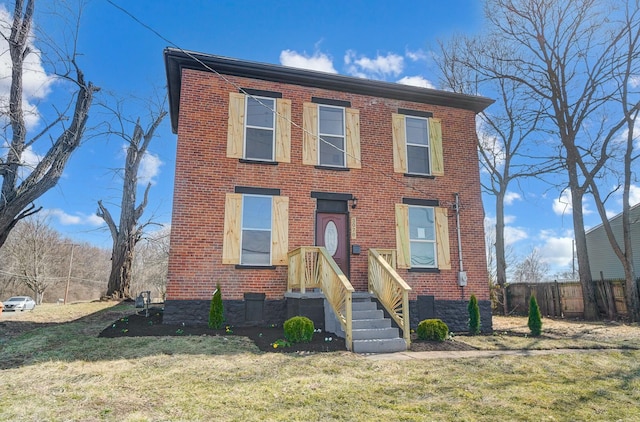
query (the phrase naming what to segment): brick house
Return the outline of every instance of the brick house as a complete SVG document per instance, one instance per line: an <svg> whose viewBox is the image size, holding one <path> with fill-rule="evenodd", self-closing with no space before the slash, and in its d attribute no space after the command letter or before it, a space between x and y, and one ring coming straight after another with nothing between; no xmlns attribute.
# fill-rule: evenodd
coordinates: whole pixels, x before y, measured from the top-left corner
<svg viewBox="0 0 640 422"><path fill-rule="evenodd" d="M442 318L453 331L466 331L468 298L474 293L480 302L484 332L491 330L491 315L485 255L483 217L476 146L475 115L493 102L486 98L208 55L167 48L164 53L167 73L172 130L178 134L169 272L164 318L166 322L206 323L212 293L220 282L228 324L279 324L292 315L308 315L320 328L331 329L331 317L339 330L350 327L357 312L355 303L372 291L378 305L405 332L424 318Z"/></svg>

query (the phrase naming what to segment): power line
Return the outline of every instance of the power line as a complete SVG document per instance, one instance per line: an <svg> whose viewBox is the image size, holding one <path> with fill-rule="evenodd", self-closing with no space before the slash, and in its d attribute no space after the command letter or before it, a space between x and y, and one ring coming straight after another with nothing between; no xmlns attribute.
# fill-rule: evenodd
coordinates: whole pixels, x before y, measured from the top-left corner
<svg viewBox="0 0 640 422"><path fill-rule="evenodd" d="M105 0L110 4L117 9L124 13L140 25L157 36L159 38L189 57L233 87L245 95L257 102L277 116L287 121L292 125L315 138L319 138L319 141L354 159L364 166L406 188L409 188L427 197L431 196L430 194L397 178L392 174L390 174L367 163L363 163L361 159L350 154L345 150L341 149L319 136L312 133L289 118L280 114L251 94L247 92L240 86L209 66L190 52L182 48L164 36L159 32L139 19L126 9L116 4L111 0Z"/></svg>

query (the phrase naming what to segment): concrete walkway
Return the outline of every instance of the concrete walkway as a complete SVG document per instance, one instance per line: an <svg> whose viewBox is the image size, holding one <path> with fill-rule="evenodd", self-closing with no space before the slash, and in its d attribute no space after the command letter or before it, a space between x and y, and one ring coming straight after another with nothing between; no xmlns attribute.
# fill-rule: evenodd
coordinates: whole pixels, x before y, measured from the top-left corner
<svg viewBox="0 0 640 422"><path fill-rule="evenodd" d="M484 358L504 356L536 356L566 354L575 354L605 352L625 352L634 351L634 349L606 349L560 349L538 350L483 350L461 351L436 351L414 352L409 351L383 354L372 354L364 355L365 359L380 361L387 361L391 360L400 361L415 360L438 359Z"/></svg>

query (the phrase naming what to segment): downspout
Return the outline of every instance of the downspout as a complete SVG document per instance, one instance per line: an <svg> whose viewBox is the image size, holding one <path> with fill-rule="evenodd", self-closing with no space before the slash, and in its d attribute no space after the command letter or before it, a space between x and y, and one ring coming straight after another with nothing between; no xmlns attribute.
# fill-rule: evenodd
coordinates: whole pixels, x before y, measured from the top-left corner
<svg viewBox="0 0 640 422"><path fill-rule="evenodd" d="M458 285L461 289L461 300L464 300L464 288L467 284L467 275L464 270L462 252L461 234L460 225L460 208L459 193L454 193L455 199L454 209L456 213L456 220L457 236L458 246L459 266L458 281Z"/></svg>

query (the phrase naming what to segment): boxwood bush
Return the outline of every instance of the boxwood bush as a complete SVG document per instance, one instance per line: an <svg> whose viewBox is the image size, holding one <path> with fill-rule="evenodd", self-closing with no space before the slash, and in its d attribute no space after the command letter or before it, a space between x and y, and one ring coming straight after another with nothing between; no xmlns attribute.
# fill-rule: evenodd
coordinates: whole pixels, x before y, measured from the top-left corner
<svg viewBox="0 0 640 422"><path fill-rule="evenodd" d="M449 332L448 326L440 319L427 319L422 321L418 324L417 331L418 338L422 340L437 341L443 341L446 339Z"/></svg>
<svg viewBox="0 0 640 422"><path fill-rule="evenodd" d="M289 319L283 324L285 338L292 343L311 342L315 328L313 322L309 318L302 316L297 316Z"/></svg>

